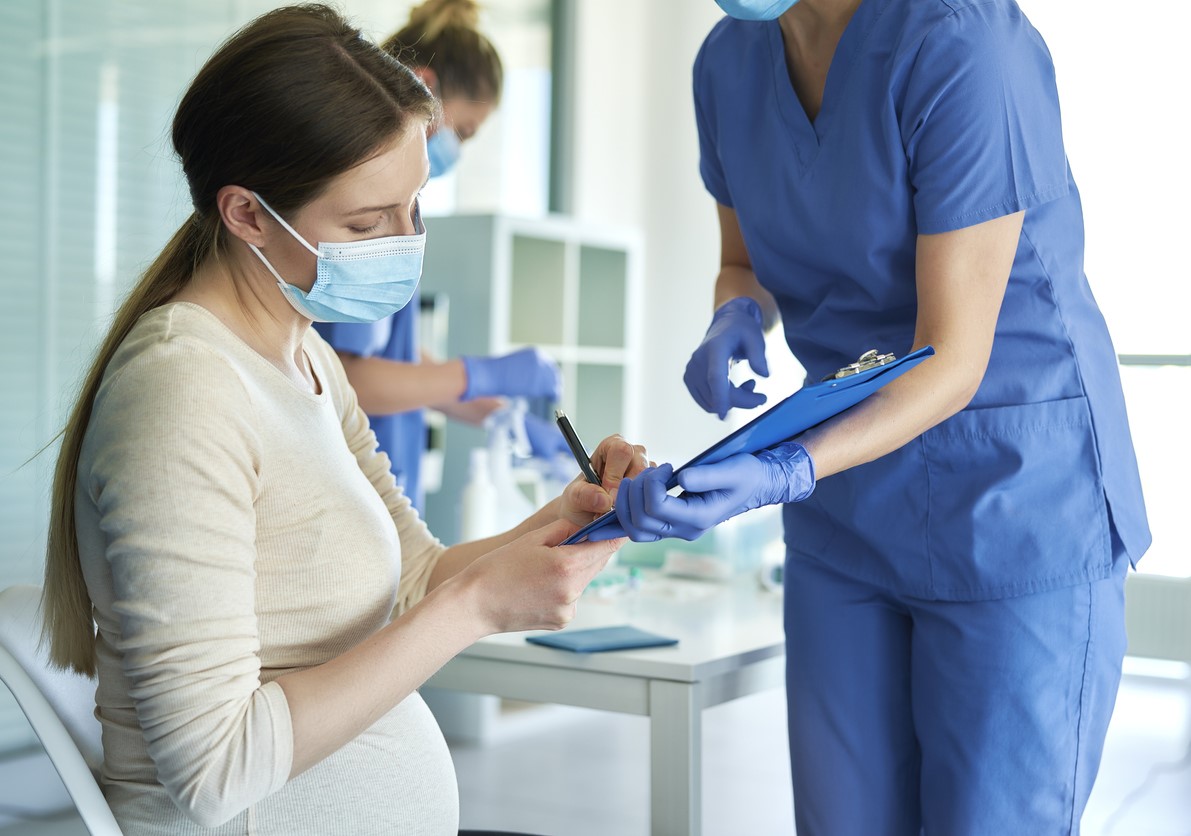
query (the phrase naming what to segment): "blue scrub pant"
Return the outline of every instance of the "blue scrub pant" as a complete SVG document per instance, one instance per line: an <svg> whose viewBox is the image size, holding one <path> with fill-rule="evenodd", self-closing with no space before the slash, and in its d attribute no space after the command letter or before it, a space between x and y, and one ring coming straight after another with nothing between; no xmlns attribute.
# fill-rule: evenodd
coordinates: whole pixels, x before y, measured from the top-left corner
<svg viewBox="0 0 1191 836"><path fill-rule="evenodd" d="M787 642L787 698L796 826L799 836L975 836L979 834L1076 834L1096 774L1118 686L1125 647L1123 582L1129 561L1118 558L1112 578L1006 600L945 602L907 598L843 575L820 562L787 555L784 587Z"/></svg>

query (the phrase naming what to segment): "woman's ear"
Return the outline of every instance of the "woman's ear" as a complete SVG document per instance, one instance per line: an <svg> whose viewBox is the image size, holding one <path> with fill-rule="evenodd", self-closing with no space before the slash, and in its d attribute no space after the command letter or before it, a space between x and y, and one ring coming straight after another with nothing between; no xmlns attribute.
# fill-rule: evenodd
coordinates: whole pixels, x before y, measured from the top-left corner
<svg viewBox="0 0 1191 836"><path fill-rule="evenodd" d="M259 200L251 191L239 186L224 186L217 193L216 204L223 223L230 233L249 244L260 246L265 245L265 233L261 223L262 217L266 213Z"/></svg>
<svg viewBox="0 0 1191 836"><path fill-rule="evenodd" d="M438 81L436 72L427 65L422 67L413 67L413 71L418 77L427 87L436 98L440 98L438 87Z"/></svg>

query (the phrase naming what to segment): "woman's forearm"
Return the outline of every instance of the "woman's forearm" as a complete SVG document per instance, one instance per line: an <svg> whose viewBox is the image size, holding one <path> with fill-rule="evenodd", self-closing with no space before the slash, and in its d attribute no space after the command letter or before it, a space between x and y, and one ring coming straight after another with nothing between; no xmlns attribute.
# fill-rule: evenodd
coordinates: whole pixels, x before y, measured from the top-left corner
<svg viewBox="0 0 1191 836"><path fill-rule="evenodd" d="M461 581L446 585L426 596L419 604L352 649L319 666L285 675L276 680L286 695L293 732L293 758L291 778L323 760L364 731L413 692L453 656L487 633L468 597L472 595L470 584Z"/></svg>
<svg viewBox="0 0 1191 836"><path fill-rule="evenodd" d="M528 532L541 528L559 519L561 499L556 497L514 528L500 534L489 537L457 544L446 549L439 557L431 574L427 591L432 591L445 581L453 577L481 556L509 543Z"/></svg>

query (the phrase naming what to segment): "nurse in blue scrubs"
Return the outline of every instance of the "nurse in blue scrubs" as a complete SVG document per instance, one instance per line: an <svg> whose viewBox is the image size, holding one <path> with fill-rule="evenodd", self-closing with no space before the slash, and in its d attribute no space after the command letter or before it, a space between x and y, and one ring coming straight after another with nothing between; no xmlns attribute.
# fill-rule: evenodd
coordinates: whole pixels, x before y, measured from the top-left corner
<svg viewBox="0 0 1191 836"><path fill-rule="evenodd" d="M694 89L703 181L718 205L722 248L712 323L686 369L687 388L708 412L757 406L764 397L727 379L732 359L766 374L762 331L779 323L789 346L814 382L874 348L900 356L929 343L938 353L858 406L765 454L740 456L683 473L681 498L664 492L669 464L622 484L616 506L621 525L633 538L694 537L735 513L784 502L789 729L798 834L1075 834L1095 777L1125 653L1123 586L1126 569L1146 552L1150 538L1113 345L1084 274L1082 205L1064 150L1054 68L1044 41L1012 0L717 0L729 15L707 36L694 65Z"/></svg>
<svg viewBox="0 0 1191 836"><path fill-rule="evenodd" d="M478 425L510 396L558 400L562 378L555 362L533 347L498 357L467 356L443 361L421 355L417 330L420 295L416 293L410 303L399 312L377 323L315 323L316 330L336 349L382 449L389 456L396 479L419 511L425 511L420 472L421 457L426 438L425 408L435 408L456 419ZM472 137L499 103L503 76L502 62L492 43L478 29L478 8L474 0L428 0L411 10L408 23L381 46L413 69L441 102L443 118L426 142L432 179L453 169L463 143ZM569 450L556 426L531 414L526 416L528 437L535 454L547 458Z"/></svg>

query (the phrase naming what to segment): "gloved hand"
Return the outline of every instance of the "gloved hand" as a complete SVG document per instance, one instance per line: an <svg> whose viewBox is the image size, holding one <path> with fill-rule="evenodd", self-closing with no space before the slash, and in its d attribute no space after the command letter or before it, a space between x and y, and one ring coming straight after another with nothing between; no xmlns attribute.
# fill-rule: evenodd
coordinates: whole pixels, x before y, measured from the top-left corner
<svg viewBox="0 0 1191 836"><path fill-rule="evenodd" d="M705 411L716 413L722 420L731 407L752 408L765 402L767 397L752 390L756 382L751 380L738 387L732 385L728 377L731 360L747 359L754 372L762 376L768 376L760 305L751 297L736 297L717 308L703 340L688 362L683 380L694 399Z"/></svg>
<svg viewBox="0 0 1191 836"><path fill-rule="evenodd" d="M491 357L465 356L461 358L465 368L467 383L462 400L468 400L484 396L527 397L543 397L558 401L561 391L561 374L557 364L537 348L527 347L506 355Z"/></svg>
<svg viewBox="0 0 1191 836"><path fill-rule="evenodd" d="M550 460L560 453L566 455L573 465L569 448L560 430L556 424L531 413L525 413L524 418L525 429L533 457Z"/></svg>
<svg viewBox="0 0 1191 836"><path fill-rule="evenodd" d="M810 496L815 486L814 465L807 451L798 442L786 442L757 454L740 453L714 464L691 467L678 474L678 484L685 492L676 497L667 494L666 485L674 470L669 463L646 470L636 477L622 481L616 500L616 510L619 526L608 526L607 530L593 533L592 540L628 535L634 541L647 542L669 537L693 540L721 522L745 511L765 505L800 501Z"/></svg>

